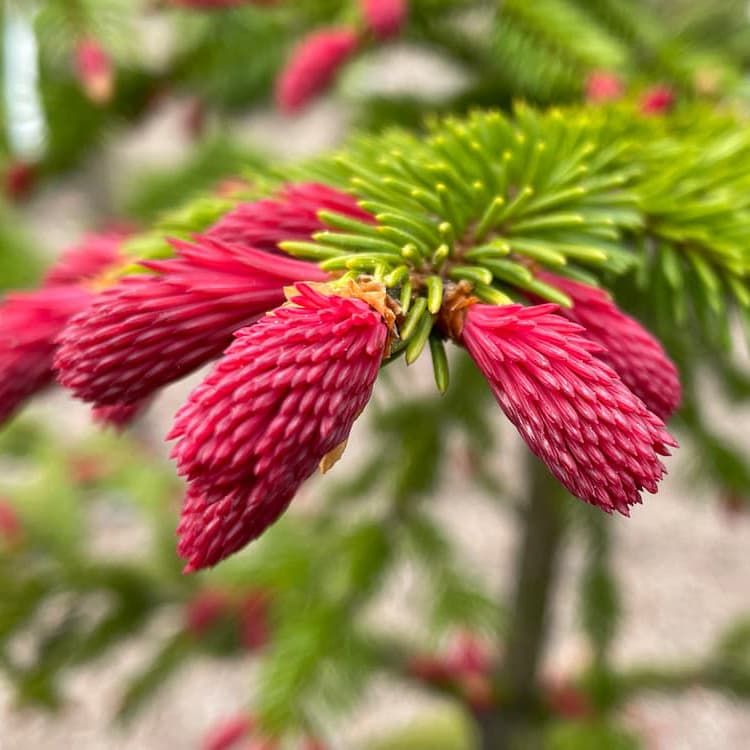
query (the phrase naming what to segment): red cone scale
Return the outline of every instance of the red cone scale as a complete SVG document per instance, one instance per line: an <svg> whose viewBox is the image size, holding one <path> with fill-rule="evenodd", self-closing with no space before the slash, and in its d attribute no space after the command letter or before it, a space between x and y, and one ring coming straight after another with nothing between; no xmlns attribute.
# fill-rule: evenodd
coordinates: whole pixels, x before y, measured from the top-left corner
<svg viewBox="0 0 750 750"><path fill-rule="evenodd" d="M364 222L374 222L374 218L359 206L356 199L350 195L334 188L318 183L289 183L281 189L280 194L283 199L291 203L299 209L314 212L322 210L341 213Z"/></svg>
<svg viewBox="0 0 750 750"><path fill-rule="evenodd" d="M609 512L615 510L629 516L629 506L639 502L641 489L654 493L665 470L658 455L669 455L668 447L677 445L662 423L624 384L610 367L595 356L601 352L601 347L587 338L584 329L558 315L556 305L523 306L474 304L466 312L462 335L463 342L489 383L500 406L534 453L542 459L557 479L574 495Z"/></svg>
<svg viewBox="0 0 750 750"><path fill-rule="evenodd" d="M587 336L604 347L604 351L597 354L598 358L610 365L633 393L641 399L649 409L665 421L679 406L681 399L681 387L677 370L657 339L637 321L623 312L616 306L606 291L540 270L536 275L545 282L561 290L573 300L573 308L561 308L560 313L585 328Z"/></svg>
<svg viewBox="0 0 750 750"><path fill-rule="evenodd" d="M387 342L388 327L380 313L361 299L344 297L299 284L291 304L278 309L253 326L239 331L236 339L223 358L177 414L170 438L179 438L172 454L190 486L178 532L181 538L178 552L188 561L187 571L213 565L261 534L286 508L303 481L313 473L321 461L347 439L354 421L369 400Z"/></svg>

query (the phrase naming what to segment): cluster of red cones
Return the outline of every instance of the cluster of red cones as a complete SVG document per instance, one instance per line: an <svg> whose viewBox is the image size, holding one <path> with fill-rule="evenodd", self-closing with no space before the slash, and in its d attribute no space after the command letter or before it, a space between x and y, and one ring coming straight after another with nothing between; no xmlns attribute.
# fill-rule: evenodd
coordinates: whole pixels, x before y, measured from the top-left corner
<svg viewBox="0 0 750 750"><path fill-rule="evenodd" d="M463 631L453 635L445 648L435 653L423 653L410 657L404 666L407 675L423 684L454 695L466 703L471 710L478 714L503 708L504 692L498 678L501 660L498 653L481 638L470 631ZM593 708L588 696L574 681L567 678L543 676L540 682L540 702L550 714L572 720L584 718L591 715Z"/></svg>
<svg viewBox="0 0 750 750"><path fill-rule="evenodd" d="M313 264L284 255L278 243L288 239L307 240L322 227L316 211L327 209L361 220L372 220L348 195L321 184L286 185L275 197L238 207L192 242L174 242L174 258L142 263L149 272L117 278L109 269L118 265L121 234L92 237L61 260L39 291L9 295L2 304L0 320L0 418L7 418L23 401L55 378L97 409L97 415L122 424L136 414L159 389L213 360L218 362L178 412L170 438L176 440L172 454L188 486L179 529L179 551L189 571L213 565L257 537L282 514L303 482L321 465L330 466L340 454L354 422L369 401L380 366L399 330L398 306L381 283L366 279L338 281ZM571 493L608 511L628 512L643 490L654 492L665 470L660 460L675 443L662 424L680 402L678 374L659 343L602 291L540 270L541 279L568 294L575 304L566 311L549 304L495 306L479 303L469 292L460 298L446 331L456 343L465 347L490 383L498 403L532 449ZM96 292L102 272L110 285Z"/></svg>
<svg viewBox="0 0 750 750"><path fill-rule="evenodd" d="M604 70L598 70L591 73L585 81L585 99L590 104L601 104L623 100L626 96L627 90L626 84L619 76L612 72ZM677 91L669 85L663 84L656 84L642 91L637 101L639 110L642 114L651 116L667 114L677 102Z"/></svg>

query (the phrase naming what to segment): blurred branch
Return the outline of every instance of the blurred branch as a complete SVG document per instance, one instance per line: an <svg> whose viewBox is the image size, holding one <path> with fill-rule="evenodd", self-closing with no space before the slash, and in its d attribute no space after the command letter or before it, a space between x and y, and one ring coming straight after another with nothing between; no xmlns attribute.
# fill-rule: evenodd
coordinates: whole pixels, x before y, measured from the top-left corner
<svg viewBox="0 0 750 750"><path fill-rule="evenodd" d="M532 748L542 739L534 738L533 719L537 713L538 677L539 664L546 644L550 613L550 605L557 580L556 574L558 559L562 547L565 523L560 488L546 468L533 454L529 453L527 458L528 496L526 509L522 519L523 533L515 577L515 593L510 611L510 629L504 643L505 662L498 678L506 694L502 712L480 716L479 721L483 748L490 750L502 750L506 748Z"/></svg>

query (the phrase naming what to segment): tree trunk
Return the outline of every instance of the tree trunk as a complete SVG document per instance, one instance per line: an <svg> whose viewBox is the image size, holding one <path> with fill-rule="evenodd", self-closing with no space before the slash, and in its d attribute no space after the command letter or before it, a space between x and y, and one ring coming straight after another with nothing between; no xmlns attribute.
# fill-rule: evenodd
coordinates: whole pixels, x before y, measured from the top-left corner
<svg viewBox="0 0 750 750"><path fill-rule="evenodd" d="M550 602L555 588L558 556L563 537L564 515L561 500L561 487L541 462L529 452L528 467L528 499L522 520L523 533L515 578L516 589L512 600L510 630L503 645L504 661L497 679L502 691L502 704L494 713L479 718L481 749L486 750L535 750L541 747L538 725L537 686L538 671L547 638Z"/></svg>

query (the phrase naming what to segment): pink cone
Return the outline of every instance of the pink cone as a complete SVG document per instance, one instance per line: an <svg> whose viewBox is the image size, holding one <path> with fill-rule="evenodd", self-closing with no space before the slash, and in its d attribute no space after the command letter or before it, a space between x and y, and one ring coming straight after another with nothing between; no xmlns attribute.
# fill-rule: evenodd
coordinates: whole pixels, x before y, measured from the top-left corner
<svg viewBox="0 0 750 750"><path fill-rule="evenodd" d="M284 112L293 113L302 109L313 99L324 92L330 85L339 71L357 49L359 41L355 32L347 27L314 32L308 36L296 47L277 81L276 98L278 105Z"/></svg>
<svg viewBox="0 0 750 750"><path fill-rule="evenodd" d="M14 507L9 501L0 496L0 542L4 546L14 547L20 543L24 535L24 530L20 519ZM3 546L0 546L1 551Z"/></svg>
<svg viewBox="0 0 750 750"><path fill-rule="evenodd" d="M248 737L254 729L255 723L252 718L244 714L240 714L226 719L222 722L214 727L205 737L202 744L202 750L230 750L236 747L240 741Z"/></svg>
<svg viewBox="0 0 750 750"><path fill-rule="evenodd" d="M368 27L378 39L384 40L397 35L401 30L406 20L409 8L407 0L360 0L361 9L366 23Z"/></svg>
<svg viewBox="0 0 750 750"><path fill-rule="evenodd" d="M96 297L85 314L73 319L63 332L55 361L61 383L72 390L76 396L99 406L138 402L165 385L183 377L220 354L230 344L235 330L251 323L284 300L283 287L301 279L323 280L328 277L313 264L265 253L251 248L198 237L195 244L175 240L176 258L143 263L158 274L126 277Z"/></svg>
<svg viewBox="0 0 750 750"><path fill-rule="evenodd" d="M30 397L54 382L52 362L58 336L71 316L83 310L91 300L91 293L76 286L50 286L35 291L14 293L7 296L0 306L0 424L6 420Z"/></svg>
<svg viewBox="0 0 750 750"><path fill-rule="evenodd" d="M80 40L75 49L75 69L77 77L87 97L92 101L98 104L104 104L112 98L114 91L114 70L111 58L100 42L93 38L88 38Z"/></svg>
<svg viewBox="0 0 750 750"><path fill-rule="evenodd" d="M454 637L445 655L445 662L452 674L490 674L493 666L494 656L488 645L470 632L461 632Z"/></svg>
<svg viewBox="0 0 750 750"><path fill-rule="evenodd" d="M279 252L278 243L285 241L309 241L313 233L324 229L324 225L317 216L318 211L327 210L343 214L362 221L373 222L372 216L360 209L352 196L327 186L315 183L288 184L280 192L279 199L267 199L249 203L243 203L225 215L206 232L206 236L228 242L240 243L269 252Z"/></svg>
<svg viewBox="0 0 750 750"><path fill-rule="evenodd" d="M668 86L663 85L653 87L644 92L640 101L640 108L642 113L648 115L658 115L667 113L675 103L676 95L673 89Z"/></svg>
<svg viewBox="0 0 750 750"><path fill-rule="evenodd" d="M608 71L594 71L589 76L586 82L586 100L590 103L601 103L619 100L624 96L624 86L622 80L614 74Z"/></svg>
<svg viewBox="0 0 750 750"><path fill-rule="evenodd" d="M442 656L422 655L418 655L409 658L406 664L406 670L408 674L416 678L429 684L442 685L449 684L453 679L454 675L450 667Z"/></svg>
<svg viewBox="0 0 750 750"><path fill-rule="evenodd" d="M261 590L248 592L242 599L239 606L239 615L240 641L245 648L251 651L259 650L267 644L270 638L269 610L270 604L270 596L268 592Z"/></svg>
<svg viewBox="0 0 750 750"><path fill-rule="evenodd" d="M615 510L629 516L629 506L639 502L642 489L654 493L665 471L658 455L669 455L668 447L677 445L662 423L624 384L610 367L595 356L602 349L587 337L584 329L556 314L557 306L548 304L535 306L474 304L467 309L462 335L463 343L488 381L499 404L534 453L542 459L556 478L574 495L609 512Z"/></svg>
<svg viewBox="0 0 750 750"><path fill-rule="evenodd" d="M39 172L37 165L29 162L17 161L11 161L6 167L3 176L3 185L5 197L12 201L16 202L21 201L28 197L36 185L38 180Z"/></svg>
<svg viewBox="0 0 750 750"><path fill-rule="evenodd" d="M184 626L186 631L196 638L201 638L216 625L219 621L230 613L232 608L232 602L228 593L220 589L204 589L196 594L186 605L184 615Z"/></svg>
<svg viewBox="0 0 750 750"><path fill-rule="evenodd" d="M181 538L178 551L188 561L186 572L213 565L256 538L283 513L304 480L314 472L321 460L347 439L354 421L369 400L385 348L388 330L380 314L362 300L325 294L301 283L293 305L283 306L253 326L240 331L229 350L177 414L170 438L180 439L172 451L181 475L191 482L178 531Z"/></svg>
<svg viewBox="0 0 750 750"><path fill-rule="evenodd" d="M118 263L121 259L121 246L128 233L121 231L112 231L99 233L90 233L84 236L78 244L64 251L44 277L45 285L72 284L93 280L105 271Z"/></svg>
<svg viewBox="0 0 750 750"><path fill-rule="evenodd" d="M583 719L592 715L594 711L591 701L584 691L571 680L547 680L542 687L544 700L551 712L555 715L571 721Z"/></svg>
<svg viewBox="0 0 750 750"><path fill-rule="evenodd" d="M645 403L648 408L663 420L668 419L681 402L681 386L677 369L655 337L642 327L640 323L620 310L605 291L544 271L539 271L535 274L545 282L561 290L571 298L574 304L570 309L561 308L560 313L586 329L586 335L605 349L596 355L615 370L628 388Z"/></svg>

